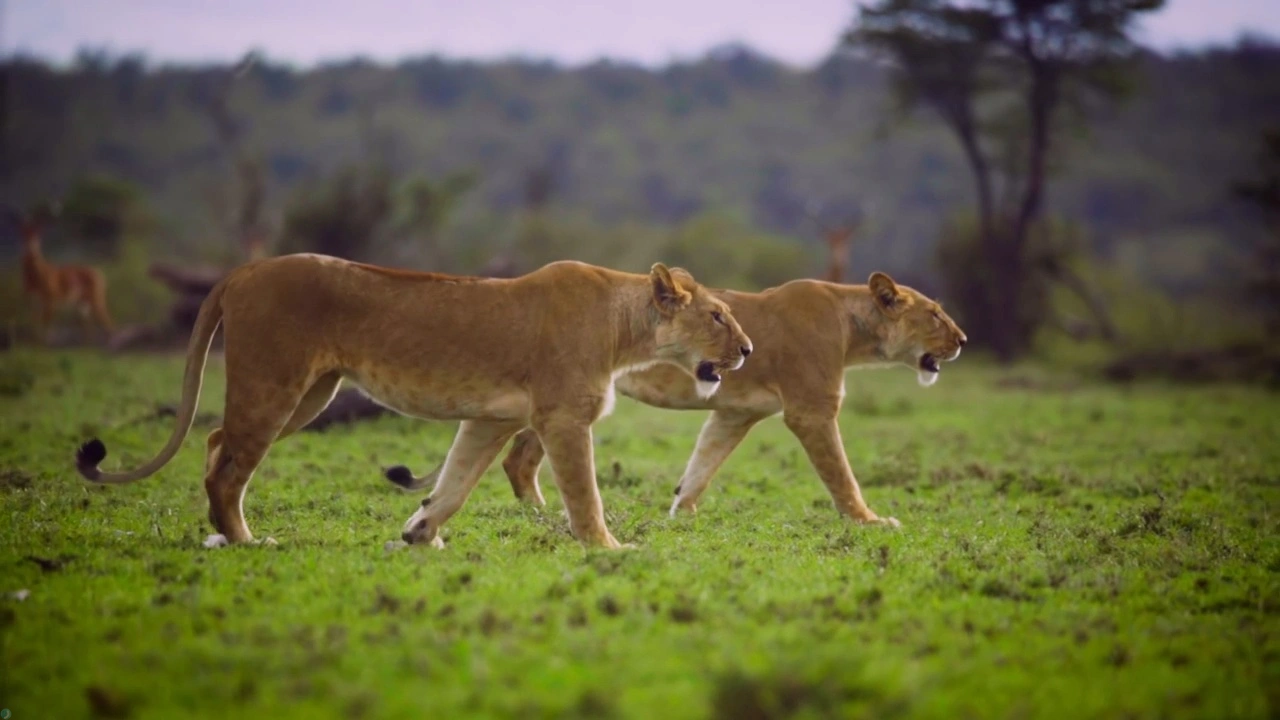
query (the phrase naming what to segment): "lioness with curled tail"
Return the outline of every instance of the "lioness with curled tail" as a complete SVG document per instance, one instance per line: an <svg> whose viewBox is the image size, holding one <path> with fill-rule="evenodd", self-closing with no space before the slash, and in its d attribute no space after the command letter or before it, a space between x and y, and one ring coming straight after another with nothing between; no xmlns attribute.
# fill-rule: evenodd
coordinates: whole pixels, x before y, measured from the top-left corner
<svg viewBox="0 0 1280 720"><path fill-rule="evenodd" d="M711 293L731 307L742 326L757 343L755 354L743 369L728 376L715 396L699 395L684 375L659 366L618 379L617 392L650 405L667 409L711 410L681 479L669 514L693 510L717 470L756 423L781 411L786 426L796 436L841 513L857 522L899 525L895 518L880 518L866 503L843 448L837 418L844 394L844 373L850 367L904 365L916 371L921 385L932 385L939 376L939 362L955 360L968 338L938 304L909 287L896 284L886 273L872 273L867 285L847 285L811 280L796 280L757 294L716 289ZM544 502L536 479L544 451L535 434L518 434L503 464L516 496L540 506ZM402 486L414 487L404 474L387 476Z"/></svg>
<svg viewBox="0 0 1280 720"><path fill-rule="evenodd" d="M236 269L213 289L201 306L188 349L181 405L172 437L157 457L134 471L108 473L99 469L107 450L97 438L84 444L77 453L76 466L86 479L101 483L128 483L159 471L179 450L195 415L208 348L218 326L223 328L226 382L223 424L208 436L205 483L215 535L206 544L241 543L253 540L241 509L246 486L272 444L305 426L329 404L344 378L395 411L420 418L462 421L434 489L403 530L404 541L439 544L439 528L461 508L482 473L513 435L530 426L551 460L575 537L586 546L621 547L607 529L595 477L591 425L612 406L614 380L630 371L662 363L692 380L701 394L714 395L723 372L741 368L752 346L725 303L702 289L687 272L655 264L646 277L570 261L556 262L516 279L473 278L390 269L313 254L296 254L252 262Z"/></svg>

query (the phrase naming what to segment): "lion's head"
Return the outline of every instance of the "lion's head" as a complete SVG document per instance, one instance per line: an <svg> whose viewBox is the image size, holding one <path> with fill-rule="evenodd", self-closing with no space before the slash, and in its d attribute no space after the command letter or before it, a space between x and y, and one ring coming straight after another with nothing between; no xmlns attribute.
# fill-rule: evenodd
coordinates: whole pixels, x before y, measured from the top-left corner
<svg viewBox="0 0 1280 720"><path fill-rule="evenodd" d="M680 268L669 269L660 262L652 266L650 275L654 305L659 315L655 336L657 356L682 368L695 377L699 394L707 398L718 389L722 372L735 370L741 367L752 350L752 343L733 316L728 306L703 289L688 272Z"/></svg>
<svg viewBox="0 0 1280 720"><path fill-rule="evenodd" d="M939 363L956 360L967 341L966 335L938 303L909 287L897 284L885 273L873 272L868 282L873 303L886 322L880 325L880 356L888 360L903 363L916 370L919 383L924 387L936 382L940 370Z"/></svg>

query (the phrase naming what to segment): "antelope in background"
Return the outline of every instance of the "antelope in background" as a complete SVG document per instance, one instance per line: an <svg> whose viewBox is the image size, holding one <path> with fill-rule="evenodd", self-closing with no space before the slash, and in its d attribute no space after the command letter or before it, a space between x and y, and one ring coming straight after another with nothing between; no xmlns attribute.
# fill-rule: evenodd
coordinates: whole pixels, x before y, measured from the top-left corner
<svg viewBox="0 0 1280 720"><path fill-rule="evenodd" d="M808 215L821 231L829 252L827 272L822 279L835 283L843 283L850 253L853 237L862 223L864 214L860 206L855 204L851 210L843 214L834 222L825 222L820 217L820 204L811 201L807 208Z"/></svg>
<svg viewBox="0 0 1280 720"><path fill-rule="evenodd" d="M106 279L98 268L82 265L57 265L46 260L41 249L41 232L53 215L51 211L43 209L26 216L8 208L9 213L18 226L22 242L21 259L23 294L34 299L34 318L38 341L47 344L50 340L51 327L56 311L68 307L76 310L86 331L92 320L98 325L108 340L111 336L113 324L106 306Z"/></svg>

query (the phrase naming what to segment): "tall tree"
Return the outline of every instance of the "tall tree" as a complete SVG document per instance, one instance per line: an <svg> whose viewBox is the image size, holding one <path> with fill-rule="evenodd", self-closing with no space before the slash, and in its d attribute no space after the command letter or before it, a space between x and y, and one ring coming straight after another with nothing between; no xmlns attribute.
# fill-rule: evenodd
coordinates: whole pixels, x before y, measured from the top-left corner
<svg viewBox="0 0 1280 720"><path fill-rule="evenodd" d="M1249 203L1257 210L1265 228L1260 241L1255 245L1250 269L1246 276L1244 289L1250 300L1258 302L1266 315L1267 330L1273 336L1280 331L1280 126L1264 133L1258 160L1258 176L1252 180L1234 183L1233 192L1239 198Z"/></svg>
<svg viewBox="0 0 1280 720"><path fill-rule="evenodd" d="M1051 269L1064 273L1065 264L1034 257L1028 245L1042 210L1048 161L1055 130L1054 120L1064 104L1092 96L1115 99L1124 87L1117 72L1136 50L1129 33L1137 16L1161 7L1163 0L978 0L967 2L936 0L882 0L860 7L856 21L843 42L889 62L902 110L924 105L936 114L960 143L975 186L977 221L973 285L959 294L968 327L1006 361L1028 347L1037 320L1023 307L1035 273Z"/></svg>

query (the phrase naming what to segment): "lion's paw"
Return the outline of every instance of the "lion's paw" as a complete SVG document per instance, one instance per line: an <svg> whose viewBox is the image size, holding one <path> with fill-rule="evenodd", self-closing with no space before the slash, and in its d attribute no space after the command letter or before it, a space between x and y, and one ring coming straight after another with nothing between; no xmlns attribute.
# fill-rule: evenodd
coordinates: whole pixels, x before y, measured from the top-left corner
<svg viewBox="0 0 1280 720"><path fill-rule="evenodd" d="M669 518L675 518L681 514L696 515L697 511L696 507L696 503L690 502L682 502L681 498L677 497L673 502L668 513Z"/></svg>
<svg viewBox="0 0 1280 720"><path fill-rule="evenodd" d="M225 535L219 534L213 534L206 537L202 544L206 548L217 548L229 545L229 542Z"/></svg>
<svg viewBox="0 0 1280 720"><path fill-rule="evenodd" d="M896 518L890 517L876 517L872 519L858 521L864 524L894 528L901 528L901 523Z"/></svg>

